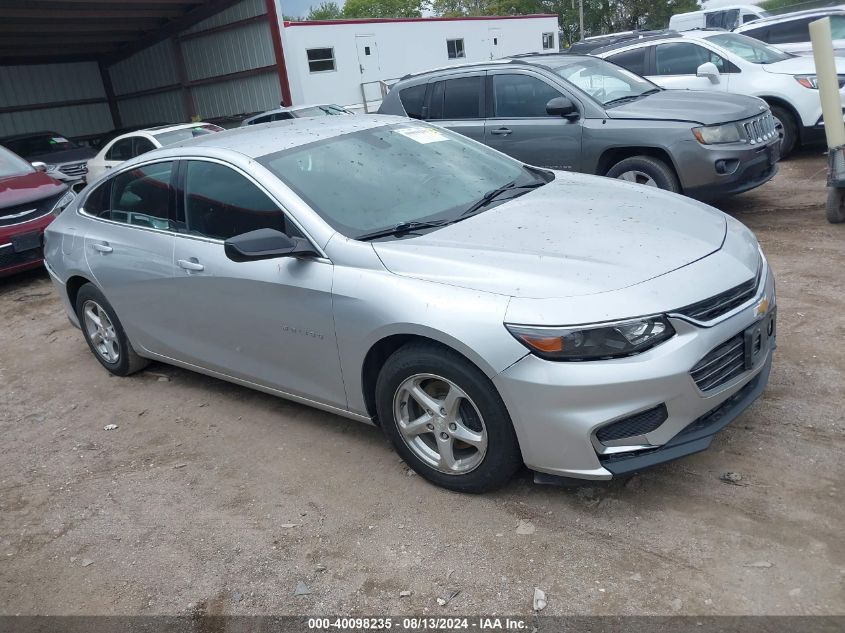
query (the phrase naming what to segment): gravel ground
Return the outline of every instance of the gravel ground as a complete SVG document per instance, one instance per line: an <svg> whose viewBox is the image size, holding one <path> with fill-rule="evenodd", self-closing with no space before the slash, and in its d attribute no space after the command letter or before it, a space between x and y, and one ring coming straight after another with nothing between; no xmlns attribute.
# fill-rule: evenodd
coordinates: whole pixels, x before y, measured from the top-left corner
<svg viewBox="0 0 845 633"><path fill-rule="evenodd" d="M762 399L718 436L709 451L621 481L572 489L535 486L526 473L494 495L465 496L438 489L408 472L377 429L176 368L158 364L131 378L111 378L91 356L79 331L70 326L43 271L0 281L0 434L0 614L374 614L530 613L534 586L544 589L549 600L545 614L845 614L845 481L843 395L845 317L843 285L845 226L830 226L823 217L825 161L816 150L786 161L775 181L720 205L756 231L778 275L779 346L769 388ZM723 483L719 476L728 471L742 474L738 484ZM300 581L311 594L294 595ZM436 599L458 593L443 607Z"/></svg>

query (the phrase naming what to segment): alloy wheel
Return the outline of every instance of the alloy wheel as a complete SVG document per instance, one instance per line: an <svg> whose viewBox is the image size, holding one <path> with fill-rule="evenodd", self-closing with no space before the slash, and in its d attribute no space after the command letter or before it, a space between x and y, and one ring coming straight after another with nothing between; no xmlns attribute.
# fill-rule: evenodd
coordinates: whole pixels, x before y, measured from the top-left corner
<svg viewBox="0 0 845 633"><path fill-rule="evenodd" d="M83 304L83 317L85 328L92 346L105 361L111 364L117 363L120 358L120 346L115 329L105 310L95 301L89 300Z"/></svg>
<svg viewBox="0 0 845 633"><path fill-rule="evenodd" d="M433 469L450 475L462 475L472 471L480 465L486 455L488 443L487 429L478 408L469 396L451 380L432 374L415 374L401 383L394 396L394 415L400 435L413 454Z"/></svg>

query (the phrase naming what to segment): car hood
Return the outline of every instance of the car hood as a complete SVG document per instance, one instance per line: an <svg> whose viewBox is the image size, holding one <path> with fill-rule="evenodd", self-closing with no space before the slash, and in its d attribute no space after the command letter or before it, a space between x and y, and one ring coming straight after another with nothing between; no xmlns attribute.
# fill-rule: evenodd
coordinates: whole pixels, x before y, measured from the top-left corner
<svg viewBox="0 0 845 633"><path fill-rule="evenodd" d="M419 236L372 243L386 268L395 274L482 291L523 298L558 298L600 293L631 286L675 270L719 250L726 235L726 219L722 213L693 200L648 187L634 185L607 178L557 172L554 182L468 219Z"/></svg>
<svg viewBox="0 0 845 633"><path fill-rule="evenodd" d="M796 56L779 62L760 65L764 70L770 73L777 74L787 74L791 75L800 74L816 74L814 58L811 56ZM837 70L840 74L845 73L845 60L837 58L835 61Z"/></svg>
<svg viewBox="0 0 845 633"><path fill-rule="evenodd" d="M27 156L26 159L32 162L43 162L47 164L62 164L72 162L83 162L97 155L97 150L87 147L70 149Z"/></svg>
<svg viewBox="0 0 845 633"><path fill-rule="evenodd" d="M67 189L67 185L63 184L42 172L35 171L26 174L0 178L0 210L41 200L58 194Z"/></svg>
<svg viewBox="0 0 845 633"><path fill-rule="evenodd" d="M687 121L705 125L709 125L740 120L760 114L763 104L761 100L754 97L718 92L683 90L663 90L634 101L607 108L607 116L614 119L635 119Z"/></svg>

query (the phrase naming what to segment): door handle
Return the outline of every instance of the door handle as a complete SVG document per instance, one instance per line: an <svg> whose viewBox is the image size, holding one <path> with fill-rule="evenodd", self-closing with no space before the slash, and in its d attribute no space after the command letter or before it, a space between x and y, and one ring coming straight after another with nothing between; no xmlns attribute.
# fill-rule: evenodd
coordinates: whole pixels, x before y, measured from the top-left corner
<svg viewBox="0 0 845 633"><path fill-rule="evenodd" d="M101 253L106 254L113 252L113 248L107 242L96 242L92 243L92 249Z"/></svg>
<svg viewBox="0 0 845 633"><path fill-rule="evenodd" d="M512 129L505 127L495 129L491 130L491 134L496 135L500 135L504 136L508 135L512 133Z"/></svg>
<svg viewBox="0 0 845 633"><path fill-rule="evenodd" d="M188 271L204 271L204 266L198 262L196 258L191 258L187 260L183 259L177 260L177 264L182 268Z"/></svg>

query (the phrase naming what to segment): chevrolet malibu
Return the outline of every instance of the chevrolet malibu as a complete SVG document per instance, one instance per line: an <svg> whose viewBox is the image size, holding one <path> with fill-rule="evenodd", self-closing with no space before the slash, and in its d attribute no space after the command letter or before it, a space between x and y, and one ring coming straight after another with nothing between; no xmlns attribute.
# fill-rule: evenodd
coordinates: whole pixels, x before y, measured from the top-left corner
<svg viewBox="0 0 845 633"><path fill-rule="evenodd" d="M376 116L309 119L222 132L144 154L84 191L47 229L46 263L72 323L79 326L95 358L111 373L125 377L156 359L380 426L407 463L428 480L456 491L481 492L503 484L525 463L539 481L606 480L705 449L715 434L758 398L767 383L775 341L775 280L754 236L742 224L703 204L647 186L531 167L453 132L408 119Z"/></svg>

